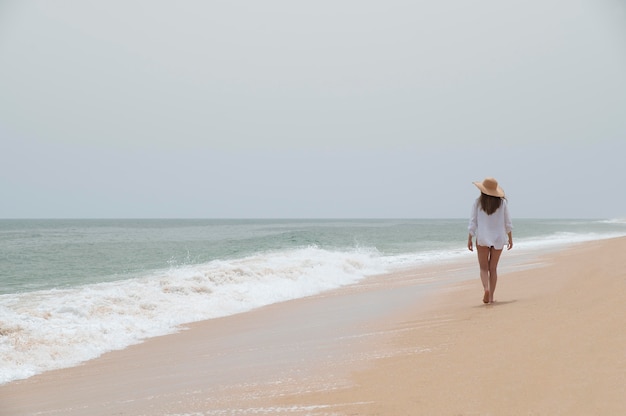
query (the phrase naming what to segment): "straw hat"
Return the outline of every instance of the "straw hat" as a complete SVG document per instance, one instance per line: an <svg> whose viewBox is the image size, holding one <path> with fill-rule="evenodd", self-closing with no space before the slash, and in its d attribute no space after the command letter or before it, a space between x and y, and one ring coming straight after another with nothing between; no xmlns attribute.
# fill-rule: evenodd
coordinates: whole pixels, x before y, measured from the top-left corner
<svg viewBox="0 0 626 416"><path fill-rule="evenodd" d="M505 195L504 191L498 184L497 180L491 177L487 177L481 182L473 182L474 185L479 188L481 192L487 195L498 197L504 197Z"/></svg>

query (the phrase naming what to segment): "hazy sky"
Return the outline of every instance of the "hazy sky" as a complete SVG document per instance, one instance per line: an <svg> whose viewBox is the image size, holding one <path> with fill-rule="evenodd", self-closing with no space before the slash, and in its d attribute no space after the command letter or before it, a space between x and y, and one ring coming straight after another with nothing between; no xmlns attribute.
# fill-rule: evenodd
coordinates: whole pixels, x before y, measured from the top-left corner
<svg viewBox="0 0 626 416"><path fill-rule="evenodd" d="M478 192L471 182L495 175L506 191L513 217L625 218L626 209L626 2L619 0L406 0L367 0L85 1L0 1L0 218L121 217L466 217Z"/></svg>

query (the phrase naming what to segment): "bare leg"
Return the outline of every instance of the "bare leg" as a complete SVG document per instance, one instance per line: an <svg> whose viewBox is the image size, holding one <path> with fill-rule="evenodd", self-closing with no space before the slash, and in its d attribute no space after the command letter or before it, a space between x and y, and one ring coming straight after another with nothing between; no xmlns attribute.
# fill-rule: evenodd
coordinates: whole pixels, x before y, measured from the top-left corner
<svg viewBox="0 0 626 416"><path fill-rule="evenodd" d="M489 277L490 297L489 302L493 304L494 298L493 298L496 287L498 275L497 274L497 266L503 249L498 250L492 247L490 248L489 265Z"/></svg>
<svg viewBox="0 0 626 416"><path fill-rule="evenodd" d="M490 291L489 264L490 248L488 247L477 245L477 250L480 272L481 281L484 289L483 303L489 303L491 298Z"/></svg>
<svg viewBox="0 0 626 416"><path fill-rule="evenodd" d="M478 244L477 248L480 271L481 280L485 292L483 300L484 303L492 303L497 281L497 267L502 251L492 248L494 247L479 246Z"/></svg>

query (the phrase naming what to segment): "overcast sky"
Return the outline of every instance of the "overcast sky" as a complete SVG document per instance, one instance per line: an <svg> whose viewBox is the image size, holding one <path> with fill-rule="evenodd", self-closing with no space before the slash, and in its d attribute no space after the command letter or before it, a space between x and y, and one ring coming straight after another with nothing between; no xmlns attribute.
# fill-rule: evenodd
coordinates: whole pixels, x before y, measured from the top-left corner
<svg viewBox="0 0 626 416"><path fill-rule="evenodd" d="M563 218L626 218L626 2L619 0L409 0L399 0L87 1L0 1L0 218L189 217L199 218L278 217L467 217L478 190L470 183L491 175L501 181L514 217Z"/></svg>

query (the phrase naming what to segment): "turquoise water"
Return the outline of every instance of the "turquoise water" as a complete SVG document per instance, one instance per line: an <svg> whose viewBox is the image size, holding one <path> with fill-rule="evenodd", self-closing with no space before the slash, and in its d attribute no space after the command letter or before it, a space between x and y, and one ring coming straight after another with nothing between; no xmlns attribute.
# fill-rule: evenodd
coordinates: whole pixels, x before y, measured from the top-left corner
<svg viewBox="0 0 626 416"><path fill-rule="evenodd" d="M73 365L111 350L122 348L147 338L173 332L181 324L243 312L260 306L315 294L360 281L367 276L467 255L467 219L431 220L410 219L374 220L0 220L0 383L27 377L51 369ZM559 247L571 243L626 235L626 220L514 220L515 249L523 250Z"/></svg>
<svg viewBox="0 0 626 416"><path fill-rule="evenodd" d="M266 252L286 251L312 246L335 252L347 252L359 249L373 250L393 264L393 256L405 257L415 255L421 260L423 254L431 251L450 252L465 248L467 219L435 220L413 220L0 220L0 294L68 287L105 281L120 280L161 269L204 263L216 260L229 260ZM552 240L556 243L618 235L626 231L626 223L619 221L585 220L516 220L514 232L516 243L529 244Z"/></svg>
<svg viewBox="0 0 626 416"><path fill-rule="evenodd" d="M213 261L235 259L266 252L286 251L304 247L313 246L332 251L347 251L363 248L376 249L382 256L453 247L464 233L462 221L454 220L367 220L350 221L308 220L304 221L280 220L17 220L0 221L0 249L3 255L0 261L0 293L9 293L56 288L123 279L154 270Z"/></svg>

